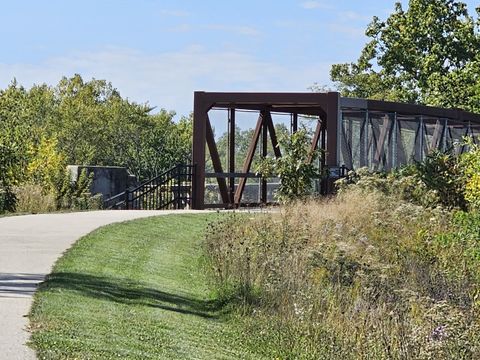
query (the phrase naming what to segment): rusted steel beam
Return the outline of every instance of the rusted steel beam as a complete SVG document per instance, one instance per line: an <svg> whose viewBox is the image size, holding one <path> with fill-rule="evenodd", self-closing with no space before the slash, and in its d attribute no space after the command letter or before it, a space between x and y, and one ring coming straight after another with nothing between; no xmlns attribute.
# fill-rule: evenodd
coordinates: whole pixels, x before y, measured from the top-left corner
<svg viewBox="0 0 480 360"><path fill-rule="evenodd" d="M266 111L262 126L262 158L266 157L268 153L268 119L272 117L269 111ZM267 201L267 181L266 179L262 177L260 181L261 181L260 194L260 202L262 203L266 203Z"/></svg>
<svg viewBox="0 0 480 360"><path fill-rule="evenodd" d="M205 98L205 93L201 92L195 92L194 97L193 135L192 154L192 163L194 166L194 175L192 178L192 209L203 210L204 208L205 175L205 158L206 132L207 114L209 107L209 105Z"/></svg>
<svg viewBox="0 0 480 360"><path fill-rule="evenodd" d="M320 139L325 123L322 119L319 118L317 122L316 129L313 137L312 140L309 158L308 157L307 163L311 164L313 160L313 155L315 151L316 151L318 147L318 143Z"/></svg>
<svg viewBox="0 0 480 360"><path fill-rule="evenodd" d="M229 149L229 172L234 174L235 170L235 139L236 133L235 112L235 108L230 108L229 111L229 118L228 139L229 145L228 143ZM234 204L235 184L235 178L232 176L229 180L229 199L231 204Z"/></svg>
<svg viewBox="0 0 480 360"><path fill-rule="evenodd" d="M249 104L259 110L266 106L308 106L319 106L325 110L328 105L328 98L339 94L331 92L327 93L251 93L228 92L226 93L210 92L203 92L205 99L216 106L230 108L234 104ZM420 115L443 118L447 118L463 122L469 122L480 124L480 114L473 113L457 109L449 109L420 105L400 103L376 100L342 98L342 103L346 104L354 100L361 101L363 105L360 107L375 111L395 112L402 114Z"/></svg>
<svg viewBox="0 0 480 360"><path fill-rule="evenodd" d="M298 115L322 116L323 116L327 115L325 111L322 107L318 106L309 106L305 107L301 106L296 107L290 106L270 106L271 112L278 113L296 114L297 119L298 121ZM298 124L297 127L298 129Z"/></svg>
<svg viewBox="0 0 480 360"><path fill-rule="evenodd" d="M326 121L322 120L321 134L320 143L321 150L322 150L320 154L320 174L322 178L321 181L321 185L320 183L321 188L320 190L322 194L327 194L328 188L328 184L327 180L323 177L324 171L326 168L326 155L325 151L326 147L326 133L325 122Z"/></svg>
<svg viewBox="0 0 480 360"><path fill-rule="evenodd" d="M327 140L326 157L326 166L337 166L337 150L338 132L339 110L340 98L339 93L328 93L327 95L328 99L327 104L327 115L325 119L326 123Z"/></svg>
<svg viewBox="0 0 480 360"><path fill-rule="evenodd" d="M273 148L274 153L276 158L280 158L282 155L281 156L281 151L279 147L278 140L273 122L273 120L270 112L267 112L266 125L267 123L268 130Z"/></svg>
<svg viewBox="0 0 480 360"><path fill-rule="evenodd" d="M300 115L323 116L327 115L323 107L317 104L301 105L297 106L291 105L277 105L255 104L248 104L240 103L230 104L216 103L214 108L224 109L228 109L233 106L235 109L240 110L263 111L269 109L275 113L283 113L290 114L295 113Z"/></svg>
<svg viewBox="0 0 480 360"><path fill-rule="evenodd" d="M258 118L253 137L249 146L245 160L243 166L243 173L249 173L253 159L256 148L259 140L263 124L264 114L261 112ZM239 184L236 190L234 200L235 200L235 204L237 207L240 203L242 197L246 182L247 178L243 178L239 180Z"/></svg>
<svg viewBox="0 0 480 360"><path fill-rule="evenodd" d="M240 103L256 105L254 104L261 104L266 106L275 105L319 105L325 109L327 105L327 97L329 93L315 93L311 92L299 93L270 93L256 92L252 93L242 92L204 92L206 99L216 105L222 105Z"/></svg>
<svg viewBox="0 0 480 360"><path fill-rule="evenodd" d="M222 173L223 171L220 158L218 152L215 141L213 130L209 119L207 114L206 138L213 166L215 172ZM225 178L217 177L217 179L221 196L224 203L228 203L229 201L228 191L226 183Z"/></svg>

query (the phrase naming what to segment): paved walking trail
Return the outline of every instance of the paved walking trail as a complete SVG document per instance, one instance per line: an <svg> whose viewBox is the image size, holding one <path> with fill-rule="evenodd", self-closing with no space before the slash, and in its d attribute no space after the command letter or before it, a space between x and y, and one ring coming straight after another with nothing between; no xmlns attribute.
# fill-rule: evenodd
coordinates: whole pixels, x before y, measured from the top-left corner
<svg viewBox="0 0 480 360"><path fill-rule="evenodd" d="M28 323L27 315L32 303L32 296L37 286L51 270L52 266L58 257L78 239L101 226L116 222L158 215L165 215L173 213L188 213L196 212L191 210L169 211L102 211L71 213L16 216L0 218L0 360L26 360L35 359L34 351L25 345L30 335L26 330Z"/></svg>

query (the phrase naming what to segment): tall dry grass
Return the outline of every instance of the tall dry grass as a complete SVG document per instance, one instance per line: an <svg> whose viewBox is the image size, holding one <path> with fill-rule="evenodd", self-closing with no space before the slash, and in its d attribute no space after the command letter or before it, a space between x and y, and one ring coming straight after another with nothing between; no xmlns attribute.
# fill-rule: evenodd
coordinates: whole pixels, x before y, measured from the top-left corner
<svg viewBox="0 0 480 360"><path fill-rule="evenodd" d="M76 185L71 185L72 189L62 193L46 189L38 184L27 183L12 188L15 195L15 212L20 213L45 213L63 210L81 211L86 210L97 210L103 208L103 198L101 194L91 195L88 191L81 192L76 190Z"/></svg>
<svg viewBox="0 0 480 360"><path fill-rule="evenodd" d="M471 268L458 269L457 264L445 260L464 255L450 246L443 246L440 240L451 224L451 215L439 209L426 209L374 192L354 189L345 191L334 199L294 204L283 208L279 214L244 215L234 214L210 226L205 244L216 287L248 330L244 340L248 345L262 349L267 356L289 359L480 359L479 285Z"/></svg>
<svg viewBox="0 0 480 360"><path fill-rule="evenodd" d="M24 184L21 186L14 187L14 193L16 197L15 211L19 213L43 213L55 211L57 208L56 196L50 192L45 192L41 185L33 184Z"/></svg>

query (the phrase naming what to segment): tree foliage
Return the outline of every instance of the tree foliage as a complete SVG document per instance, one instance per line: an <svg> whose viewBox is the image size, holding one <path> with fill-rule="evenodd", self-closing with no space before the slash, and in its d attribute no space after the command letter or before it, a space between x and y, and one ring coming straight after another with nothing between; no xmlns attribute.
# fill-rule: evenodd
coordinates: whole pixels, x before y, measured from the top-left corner
<svg viewBox="0 0 480 360"><path fill-rule="evenodd" d="M471 111L480 111L480 88L479 84L480 64L480 54L478 50L480 45L479 21L470 16L465 3L453 0L410 0L406 11L400 3L396 3L394 12L384 22L375 16L365 31L370 40L363 49L357 62L332 65L331 77L343 95L348 96L425 104L445 107L460 108Z"/></svg>
<svg viewBox="0 0 480 360"><path fill-rule="evenodd" d="M245 159L254 134L254 129L251 128L247 129L241 129L238 125L235 128L235 152L236 162L235 167L238 172L242 172L243 163ZM228 133L224 132L216 141L217 148L222 165L226 170L228 165ZM288 136L289 132L288 128L283 123L278 123L274 125L277 138L283 138ZM261 158L258 150L253 159L252 164L253 168L258 167ZM272 157L274 156L274 152L272 144L268 139L267 146L267 156ZM206 165L208 172L213 172L213 165L209 156ZM260 146L256 147L259 151Z"/></svg>
<svg viewBox="0 0 480 360"><path fill-rule="evenodd" d="M318 151L312 152L310 146L311 142L307 130L302 129L288 136L282 135L279 141L282 148L282 157L276 159L269 157L264 158L257 167L257 171L264 177L278 176L280 179L280 185L275 196L282 202L287 202L292 200L301 199L311 194L313 179L319 176L318 171L314 164L313 160L318 157Z"/></svg>
<svg viewBox="0 0 480 360"><path fill-rule="evenodd" d="M476 144L473 144L471 140L469 140L470 151L463 154L460 159L460 163L462 170L462 178L465 182L465 188L464 195L466 200L469 204L471 209L478 211L480 210L480 146Z"/></svg>
<svg viewBox="0 0 480 360"><path fill-rule="evenodd" d="M66 164L91 165L125 166L140 180L148 179L180 162L188 162L190 157L191 118L182 118L179 123L174 122L175 113L162 109L153 115L151 107L146 104L137 104L121 97L118 91L107 81L93 79L85 82L79 74L69 78L63 78L57 86L36 85L29 89L24 88L14 81L5 89L0 91L0 184L1 208L12 210L14 203L14 198L11 193L12 187L27 183L40 184L45 191L59 192L65 177L65 168Z"/></svg>

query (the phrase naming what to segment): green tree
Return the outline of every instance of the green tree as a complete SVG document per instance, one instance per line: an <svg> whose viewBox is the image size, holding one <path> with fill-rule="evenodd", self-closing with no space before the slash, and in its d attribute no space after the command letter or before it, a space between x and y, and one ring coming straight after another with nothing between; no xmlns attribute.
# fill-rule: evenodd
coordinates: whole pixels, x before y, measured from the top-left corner
<svg viewBox="0 0 480 360"><path fill-rule="evenodd" d="M4 183L16 184L24 178L25 168L28 161L27 155L32 136L32 120L28 115L28 108L26 105L26 101L28 94L26 90L14 81L6 89L0 91L0 123L2 131L0 133L0 142L2 149L2 170L2 178Z"/></svg>
<svg viewBox="0 0 480 360"><path fill-rule="evenodd" d="M14 80L6 89L0 91L0 190L0 211L13 210L15 205L13 187L28 183L42 186L45 193L60 193L65 186L65 164L125 166L141 180L150 178L178 163L185 163L190 161L192 125L191 116L182 118L178 123L173 120L175 113L161 110L153 115L153 108L145 104L137 104L121 97L119 92L107 81L93 79L85 82L79 74L69 78L63 78L57 86L36 85L27 90Z"/></svg>
<svg viewBox="0 0 480 360"><path fill-rule="evenodd" d="M406 11L400 3L396 3L394 12L383 22L376 16L365 31L370 40L363 49L357 62L332 65L331 78L344 96L348 96L417 103L447 107L457 107L472 111L480 111L480 88L478 84L480 69L480 55L478 51L480 43L479 30L479 22L469 15L465 3L453 0L410 0Z"/></svg>
<svg viewBox="0 0 480 360"><path fill-rule="evenodd" d="M50 116L53 103L53 98L45 86L34 86L31 90L27 90L14 80L6 89L0 91L0 126L2 130L0 136L0 211L4 210L13 211L15 206L15 198L12 188L29 179L28 166L36 154L32 149L38 147L44 127L44 120Z"/></svg>
<svg viewBox="0 0 480 360"><path fill-rule="evenodd" d="M149 179L177 164L190 162L191 142L191 118L182 118L178 124L173 121L175 113L162 110L158 114L152 115L143 119L141 126L133 126L129 135L129 139L123 159L119 158L118 163L125 162L125 165L140 179Z"/></svg>
<svg viewBox="0 0 480 360"><path fill-rule="evenodd" d="M265 178L276 176L280 177L280 185L276 195L279 200L283 202L304 198L312 193L313 180L320 175L314 164L314 160L319 156L318 151L311 152L311 137L306 129L302 129L291 135L287 136L284 135L280 137L280 145L282 148L282 157L278 158L267 157L262 160L257 167L257 171Z"/></svg>
<svg viewBox="0 0 480 360"><path fill-rule="evenodd" d="M161 109L157 114L152 114L152 108L146 104L138 104L122 98L119 92L109 82L94 79L86 83L78 74L71 78L63 78L54 90L58 105L57 115L49 125L50 132L58 138L59 147L65 154L67 163L72 164L125 166L142 181L150 178L180 162L188 162L190 154L190 134L191 120L187 118L181 119L178 124L173 121L175 113Z"/></svg>
<svg viewBox="0 0 480 360"><path fill-rule="evenodd" d="M235 127L235 149L236 163L235 165L236 171L241 172L244 160L245 160L254 133L254 129L247 129L243 130L238 126ZM222 165L226 171L228 162L228 135L226 131L216 141L218 151ZM289 133L288 129L283 123L277 123L275 126L275 131L278 138L287 137ZM257 147L257 151L253 161L253 167L257 166L261 159L259 153L259 147ZM267 150L268 156L274 156L273 147L268 137ZM213 170L213 166L209 157L208 159L207 166L208 171Z"/></svg>
<svg viewBox="0 0 480 360"><path fill-rule="evenodd" d="M15 181L15 171L17 167L18 159L18 153L15 147L5 141L6 138L0 137L0 210L0 214L6 211L13 211L15 208L15 197L12 188Z"/></svg>

